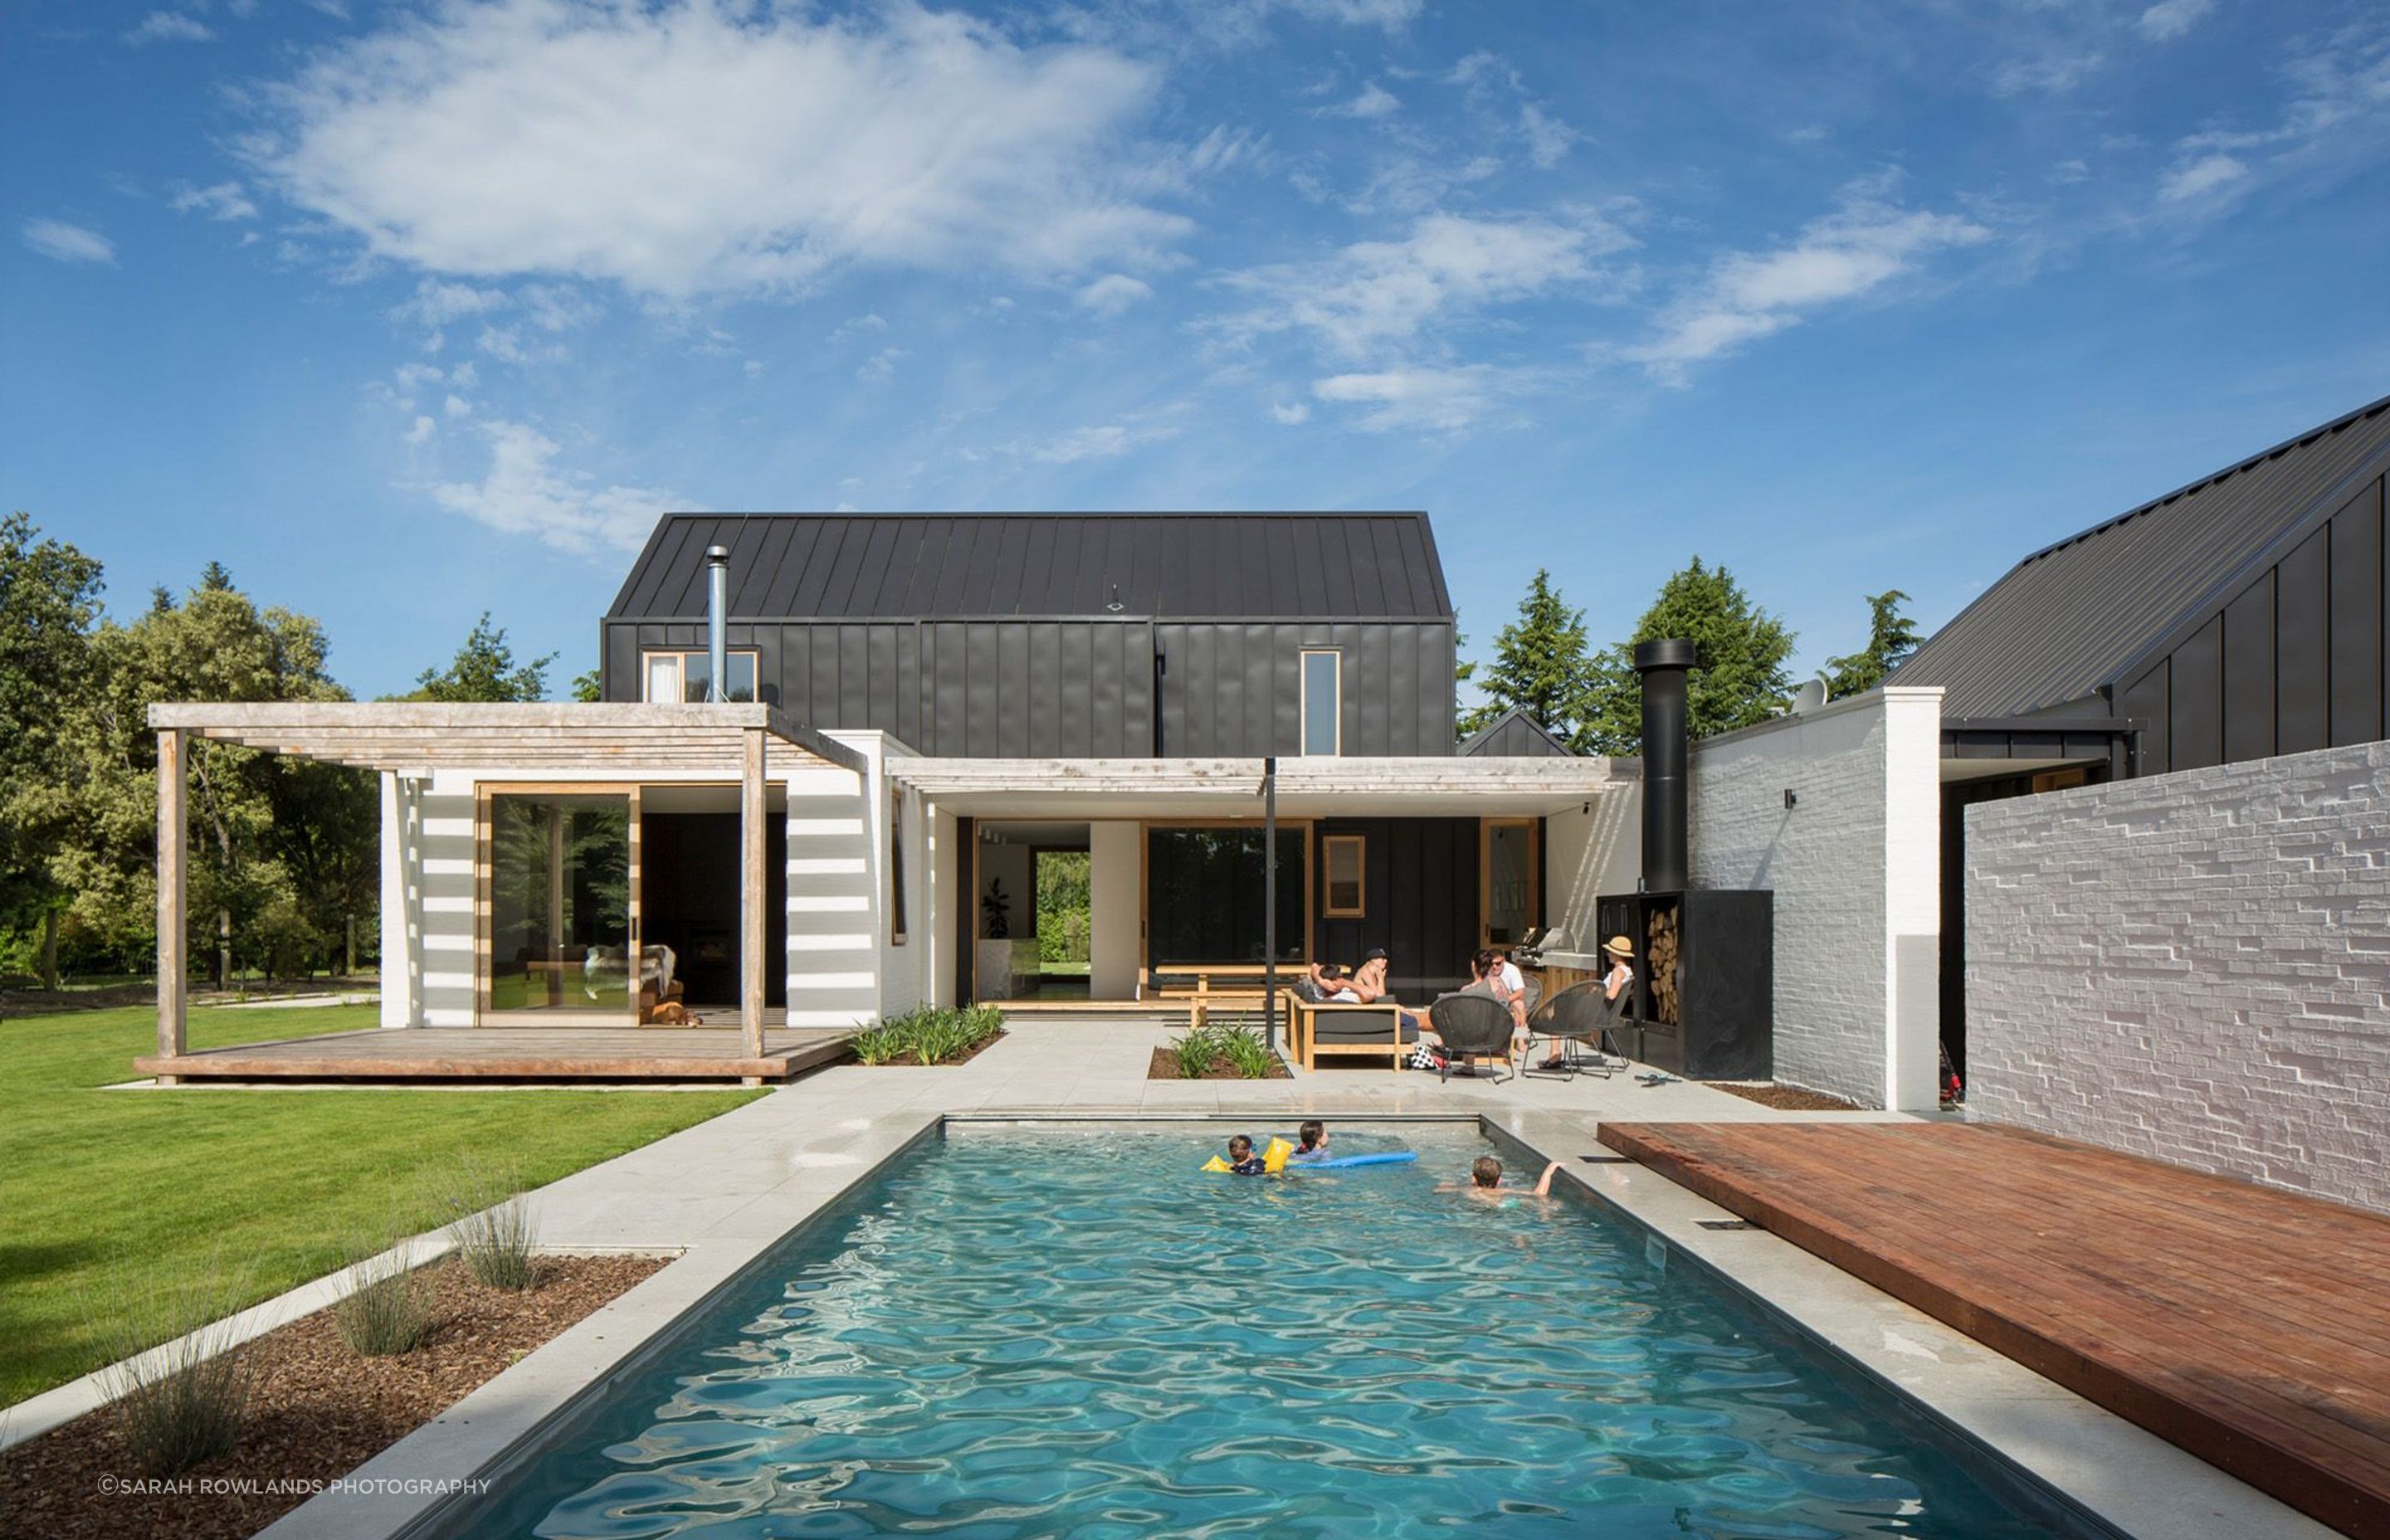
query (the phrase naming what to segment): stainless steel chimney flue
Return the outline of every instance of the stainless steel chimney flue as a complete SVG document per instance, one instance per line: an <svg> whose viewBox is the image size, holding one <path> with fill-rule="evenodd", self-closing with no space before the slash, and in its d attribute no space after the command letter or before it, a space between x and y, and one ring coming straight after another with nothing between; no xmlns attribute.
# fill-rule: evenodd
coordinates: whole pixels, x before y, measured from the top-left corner
<svg viewBox="0 0 2390 1540"><path fill-rule="evenodd" d="M707 700L716 702L726 700L726 573L729 552L725 546L713 545L705 552L708 568L708 647L710 673Z"/></svg>

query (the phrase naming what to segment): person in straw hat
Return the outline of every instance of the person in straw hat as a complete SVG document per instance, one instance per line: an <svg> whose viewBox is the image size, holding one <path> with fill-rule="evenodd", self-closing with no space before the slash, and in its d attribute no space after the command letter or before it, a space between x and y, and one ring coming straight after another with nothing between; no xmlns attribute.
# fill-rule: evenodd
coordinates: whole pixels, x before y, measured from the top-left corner
<svg viewBox="0 0 2390 1540"><path fill-rule="evenodd" d="M1634 977L1632 963L1633 946L1625 935L1614 935L1603 944L1602 951L1612 963L1602 981L1606 998L1616 1002L1624 992L1632 987Z"/></svg>

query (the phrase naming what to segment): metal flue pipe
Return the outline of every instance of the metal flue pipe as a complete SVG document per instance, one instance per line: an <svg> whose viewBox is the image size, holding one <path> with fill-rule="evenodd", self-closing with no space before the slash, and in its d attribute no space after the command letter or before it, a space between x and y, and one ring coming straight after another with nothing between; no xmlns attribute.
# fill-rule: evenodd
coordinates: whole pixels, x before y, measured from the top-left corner
<svg viewBox="0 0 2390 1540"><path fill-rule="evenodd" d="M726 674L726 571L730 552L722 545L712 545L706 552L708 573L708 647L710 677L707 699L716 703L727 699Z"/></svg>
<svg viewBox="0 0 2390 1540"><path fill-rule="evenodd" d="M1688 671L1695 664L1695 645L1688 639L1667 638L1638 644L1632 663L1640 677L1642 774L1642 887L1647 892L1684 892L1689 883L1689 739L1687 699Z"/></svg>

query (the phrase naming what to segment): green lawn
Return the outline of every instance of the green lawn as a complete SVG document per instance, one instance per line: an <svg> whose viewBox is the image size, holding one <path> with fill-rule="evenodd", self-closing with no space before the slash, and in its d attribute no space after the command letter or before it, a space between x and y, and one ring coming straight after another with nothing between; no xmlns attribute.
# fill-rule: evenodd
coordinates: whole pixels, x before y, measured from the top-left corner
<svg viewBox="0 0 2390 1540"><path fill-rule="evenodd" d="M155 1047L155 1010L131 1007L0 1020L0 1405L90 1370L98 1341L86 1317L109 1277L135 1289L203 1272L230 1273L253 1303L339 1265L341 1246L438 1225L443 1193L464 1161L518 1167L527 1186L543 1184L726 1111L763 1091L97 1090L132 1077L131 1059ZM372 1027L377 1011L374 1007L193 1010L189 1036L196 1047Z"/></svg>

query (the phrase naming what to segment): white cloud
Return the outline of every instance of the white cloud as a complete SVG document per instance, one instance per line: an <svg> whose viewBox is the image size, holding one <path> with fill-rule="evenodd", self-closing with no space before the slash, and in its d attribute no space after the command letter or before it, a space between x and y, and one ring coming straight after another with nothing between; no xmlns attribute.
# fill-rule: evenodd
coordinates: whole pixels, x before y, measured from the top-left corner
<svg viewBox="0 0 2390 1540"><path fill-rule="evenodd" d="M1563 224L1543 218L1490 220L1439 213L1419 219L1405 240L1360 242L1318 263L1255 269L1229 279L1234 287L1261 296L1261 305L1216 324L1233 339L1297 328L1312 331L1340 356L1361 357L1388 344L1407 342L1445 315L1532 298L1560 287L1587 284L1598 278L1597 258L1630 244L1624 235L1603 223Z"/></svg>
<svg viewBox="0 0 2390 1540"><path fill-rule="evenodd" d="M1288 426L1302 425L1311 417L1311 409L1307 403L1299 403L1272 404L1269 409L1273 420L1281 425Z"/></svg>
<svg viewBox="0 0 2390 1540"><path fill-rule="evenodd" d="M1682 384L1688 366L1801 322L1808 311L1862 297L1911 272L1922 259L1938 250L1977 244L1990 238L1990 230L1962 216L1907 211L1881 203L1862 189L1847 199L1841 212L1810 224L1791 245L1765 253L1731 253L1715 262L1706 281L1666 311L1659 337L1620 353L1666 383Z"/></svg>
<svg viewBox="0 0 2390 1540"><path fill-rule="evenodd" d="M1091 282L1077 291L1075 301L1081 307L1106 318L1115 317L1137 303L1152 296L1153 291L1150 285L1133 277L1119 274L1109 274Z"/></svg>
<svg viewBox="0 0 2390 1540"><path fill-rule="evenodd" d="M2189 32L2214 9L2214 0L2161 0L2142 12L2139 19L2139 30L2151 39L2161 42L2173 40Z"/></svg>
<svg viewBox="0 0 2390 1540"><path fill-rule="evenodd" d="M34 252L62 262L114 265L117 260L114 245L105 237L91 229L55 219L34 218L24 221L19 231L23 244Z"/></svg>
<svg viewBox="0 0 2390 1540"><path fill-rule="evenodd" d="M436 433L436 424L431 417L418 415L414 419L411 428L402 435L403 441L412 446L420 446L428 443Z"/></svg>
<svg viewBox="0 0 2390 1540"><path fill-rule="evenodd" d="M743 363L743 372L748 379L761 379L766 371L766 366L762 360L749 359Z"/></svg>
<svg viewBox="0 0 2390 1540"><path fill-rule="evenodd" d="M1376 25L1391 31L1398 29L1419 15L1423 0L1279 0L1286 9L1304 18L1352 25Z"/></svg>
<svg viewBox="0 0 2390 1540"><path fill-rule="evenodd" d="M1331 109L1336 114L1368 121L1385 118L1400 110L1400 100L1373 81L1367 83L1364 89L1352 100Z"/></svg>
<svg viewBox="0 0 2390 1540"><path fill-rule="evenodd" d="M532 321L543 329L552 333L577 328L596 319L602 312L602 308L571 287L534 284L524 286L518 294Z"/></svg>
<svg viewBox="0 0 2390 1540"><path fill-rule="evenodd" d="M1531 160L1539 169L1552 169L1564 159L1571 145L1580 136L1577 132L1531 102L1522 107L1520 131L1527 145Z"/></svg>
<svg viewBox="0 0 2390 1540"><path fill-rule="evenodd" d="M1179 435L1179 429L1165 425L1108 425L1083 427L1046 438L1016 441L1004 446L1005 452L1043 463L1068 464L1088 459L1117 457L1143 445L1167 441Z"/></svg>
<svg viewBox="0 0 2390 1540"><path fill-rule="evenodd" d="M211 220L236 221L255 217L259 213L255 204L245 196L241 184L237 181L226 181L204 188L184 187L173 194L169 205L176 212L203 212Z"/></svg>
<svg viewBox="0 0 2390 1540"><path fill-rule="evenodd" d="M464 318L502 309L513 302L504 291L459 283L444 283L427 278L419 281L413 295L389 312L393 319L413 321L433 329Z"/></svg>
<svg viewBox="0 0 2390 1540"><path fill-rule="evenodd" d="M472 389L478 384L478 366L469 359L456 365L449 373L449 381L459 389Z"/></svg>
<svg viewBox="0 0 2390 1540"><path fill-rule="evenodd" d="M1494 372L1481 366L1452 368L1406 367L1370 373L1348 373L1319 379L1313 384L1313 394L1322 401L1367 407L1355 420L1357 426L1375 432L1401 430L1456 430L1469 425L1492 404Z"/></svg>
<svg viewBox="0 0 2390 1540"><path fill-rule="evenodd" d="M481 482L435 484L431 494L440 507L505 533L530 535L559 549L589 556L637 549L662 513L692 506L670 493L623 485L597 486L588 477L560 470L554 465L560 446L528 424L493 420L482 428L491 450L491 466Z"/></svg>
<svg viewBox="0 0 2390 1540"><path fill-rule="evenodd" d="M124 43L137 46L170 41L205 42L215 37L212 30L192 17L181 13L160 10L152 12L135 26L121 34Z"/></svg>
<svg viewBox="0 0 2390 1540"><path fill-rule="evenodd" d="M2214 153L2177 165L2161 178L2158 197L2165 202L2177 203L2201 199L2249 175L2247 164L2229 154Z"/></svg>
<svg viewBox="0 0 2390 1540"><path fill-rule="evenodd" d="M2079 54L2054 54L2031 59L2013 60L2001 64L1994 72L1993 87L1999 96L2015 96L2037 92L2059 96L2072 91L2101 68L2104 58L2097 52Z"/></svg>
<svg viewBox="0 0 2390 1540"><path fill-rule="evenodd" d="M590 0L502 0L493 5L447 6L328 50L274 94L277 126L247 148L288 199L359 236L374 253L449 276L572 276L670 298L797 289L841 263L944 268L1000 265L1034 274L1160 260L1190 224L1122 193L1135 158L1126 132L1147 112L1157 82L1150 68L1098 46L1021 47L970 19L898 6L853 20L819 19L809 10L708 5L615 6Z"/></svg>
<svg viewBox="0 0 2390 1540"><path fill-rule="evenodd" d="M889 346L879 351L856 369L855 378L861 382L874 384L882 383L893 378L897 364L909 355L908 350Z"/></svg>
<svg viewBox="0 0 2390 1540"><path fill-rule="evenodd" d="M472 409L469 402L454 393L445 396L443 406L444 415L451 418L456 418L469 416Z"/></svg>
<svg viewBox="0 0 2390 1540"><path fill-rule="evenodd" d="M843 341L850 337L864 333L884 331L889 324L876 313L866 313L850 318L842 322L827 336L826 341L834 344Z"/></svg>

